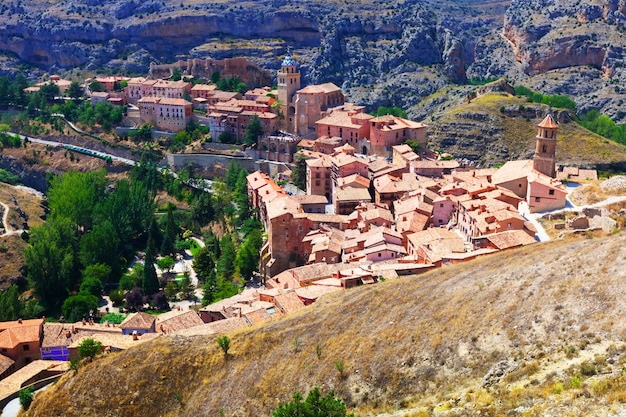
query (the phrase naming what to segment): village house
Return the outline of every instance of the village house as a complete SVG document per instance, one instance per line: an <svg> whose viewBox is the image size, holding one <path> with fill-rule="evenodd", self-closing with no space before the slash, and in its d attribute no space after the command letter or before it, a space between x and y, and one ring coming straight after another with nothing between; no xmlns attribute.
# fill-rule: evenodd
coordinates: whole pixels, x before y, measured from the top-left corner
<svg viewBox="0 0 626 417"><path fill-rule="evenodd" d="M132 103L136 103L139 99L143 97L142 92L142 85L147 79L143 77L134 77L129 79L128 79L126 87L124 91L125 97L128 102Z"/></svg>
<svg viewBox="0 0 626 417"><path fill-rule="evenodd" d="M510 161L506 163L493 175L492 180L494 184L512 191L520 197L525 199L531 213L565 208L566 202L566 191L559 180L555 179L556 173L555 163L556 141L558 124L549 113L538 126L535 153L533 160Z"/></svg>
<svg viewBox="0 0 626 417"><path fill-rule="evenodd" d="M325 117L316 122L316 133L317 137L327 136L328 137L337 137L341 138L343 144L347 143L356 147L361 145L363 139L369 139L370 129L369 120L374 117L361 111L353 110L344 110L342 107L334 109ZM364 150L363 154L367 154L367 145Z"/></svg>
<svg viewBox="0 0 626 417"><path fill-rule="evenodd" d="M342 246L343 250L343 262L378 262L399 259L407 253L405 249L402 245L402 236L399 232L394 231L387 227L371 227L368 231L361 233L359 230L353 229L346 231L345 238Z"/></svg>
<svg viewBox="0 0 626 417"><path fill-rule="evenodd" d="M20 319L16 321L0 322L0 357L4 357L1 362L5 369L3 373L9 374L19 369L33 361L41 359L41 355L39 347L42 334L43 324L46 319L38 319L24 320Z"/></svg>
<svg viewBox="0 0 626 417"><path fill-rule="evenodd" d="M313 158L305 160L306 166L306 193L312 195L323 195L329 200L331 200L333 187L331 182L332 164L330 157L324 156L319 158Z"/></svg>
<svg viewBox="0 0 626 417"><path fill-rule="evenodd" d="M391 115L387 115L370 119L370 131L368 137L371 144L371 152L380 156L391 156L393 146L399 145L403 144L406 140L413 140L418 142L421 148L426 148L426 134L427 126L422 123L409 120Z"/></svg>
<svg viewBox="0 0 626 417"><path fill-rule="evenodd" d="M94 81L100 83L104 88L105 92L112 92L116 90L119 86L120 82L127 81L131 79L129 77L119 76L106 76L104 77L97 77L94 79L87 81Z"/></svg>
<svg viewBox="0 0 626 417"><path fill-rule="evenodd" d="M331 264L341 262L342 244L344 237L344 231L323 225L318 229L313 230L306 235L302 240L304 255L306 258L308 256L306 263L308 264L321 262Z"/></svg>
<svg viewBox="0 0 626 417"><path fill-rule="evenodd" d="M375 201L377 203L384 203L391 206L394 201L399 199L408 192L418 189L420 185L418 178L413 174L403 174L401 179L387 174L374 179Z"/></svg>
<svg viewBox="0 0 626 417"><path fill-rule="evenodd" d="M131 335L135 334L140 335L147 333L156 333L156 317L142 312L137 312L129 315L125 320L120 323L119 327L122 331L122 335Z"/></svg>
<svg viewBox="0 0 626 417"><path fill-rule="evenodd" d="M276 130L278 126L279 122L278 116L273 113L263 113L259 118L263 127L264 132L268 131L273 133L264 134L257 140L258 159L263 159L271 161L292 163L294 160L294 154L296 154L300 139L296 136L285 132ZM266 115L268 120L263 120Z"/></svg>
<svg viewBox="0 0 626 417"><path fill-rule="evenodd" d="M184 99L178 98L165 98L145 96L138 100L138 105L141 119L144 124L150 124L159 129L175 132L185 129L192 117L192 104Z"/></svg>

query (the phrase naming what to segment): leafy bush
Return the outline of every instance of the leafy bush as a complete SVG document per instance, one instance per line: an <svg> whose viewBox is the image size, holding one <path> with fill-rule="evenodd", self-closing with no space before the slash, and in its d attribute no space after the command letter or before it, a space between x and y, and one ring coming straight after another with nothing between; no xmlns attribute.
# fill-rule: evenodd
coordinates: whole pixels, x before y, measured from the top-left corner
<svg viewBox="0 0 626 417"><path fill-rule="evenodd" d="M320 416L331 417L354 417L354 414L347 414L346 405L341 399L336 399L332 390L325 396L322 395L318 386L311 390L304 401L302 396L299 392L295 392L292 401L285 403L279 403L278 407L273 413L273 417L316 417Z"/></svg>
<svg viewBox="0 0 626 417"><path fill-rule="evenodd" d="M19 401L24 410L28 410L33 400L35 388L31 386L32 387L25 388L19 391Z"/></svg>
<svg viewBox="0 0 626 417"><path fill-rule="evenodd" d="M223 351L224 357L228 357L228 351L230 348L230 339L228 336L224 335L217 339L217 343L220 349Z"/></svg>
<svg viewBox="0 0 626 417"><path fill-rule="evenodd" d="M81 342L78 348L79 352L79 356L82 358L89 358L91 361L98 354L102 353L103 349L103 345L101 342L91 338L87 338Z"/></svg>
<svg viewBox="0 0 626 417"><path fill-rule="evenodd" d="M105 322L107 321L112 324L119 324L125 319L127 315L119 313L112 312L105 315L101 318L101 322Z"/></svg>

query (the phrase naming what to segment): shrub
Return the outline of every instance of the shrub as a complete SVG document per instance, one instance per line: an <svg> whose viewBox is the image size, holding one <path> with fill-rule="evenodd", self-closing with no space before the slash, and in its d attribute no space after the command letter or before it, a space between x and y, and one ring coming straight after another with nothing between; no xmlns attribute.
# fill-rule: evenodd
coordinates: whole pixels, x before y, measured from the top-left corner
<svg viewBox="0 0 626 417"><path fill-rule="evenodd" d="M343 377L345 369L345 362L342 360L335 360L334 363L334 365L336 369L339 373L340 377Z"/></svg>
<svg viewBox="0 0 626 417"><path fill-rule="evenodd" d="M230 347L230 339L228 336L224 335L217 339L217 343L219 347L223 352L225 359L228 355L228 351Z"/></svg>
<svg viewBox="0 0 626 417"><path fill-rule="evenodd" d="M95 356L99 354L103 351L103 344L99 341L97 341L91 338L87 338L80 343L79 347L79 354L80 358L89 358L91 362Z"/></svg>
<svg viewBox="0 0 626 417"><path fill-rule="evenodd" d="M32 403L34 395L34 387L31 386L23 389L19 391L19 401L24 410L28 410L30 406Z"/></svg>
<svg viewBox="0 0 626 417"><path fill-rule="evenodd" d="M315 417L319 416L336 417L354 417L354 414L347 415L346 405L341 399L335 398L334 392L330 391L326 396L323 397L318 386L311 390L304 401L302 395L298 392L294 393L292 401L285 403L279 403L278 407L273 413L273 417L290 417L294 416L303 417Z"/></svg>

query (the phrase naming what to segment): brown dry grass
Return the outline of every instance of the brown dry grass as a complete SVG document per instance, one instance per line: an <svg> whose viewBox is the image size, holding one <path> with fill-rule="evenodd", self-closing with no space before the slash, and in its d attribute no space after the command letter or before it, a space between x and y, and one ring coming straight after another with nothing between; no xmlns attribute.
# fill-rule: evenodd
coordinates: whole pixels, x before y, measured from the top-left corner
<svg viewBox="0 0 626 417"><path fill-rule="evenodd" d="M26 192L4 183L0 183L0 201L8 205L9 209L8 221L13 230L20 227L25 219L29 227L37 226L43 223L41 217L44 213L40 198ZM20 276L20 269L24 264L23 252L28 244L18 235L11 235L9 236L0 236L0 246L4 247L0 254L0 288L3 289L10 285L10 281ZM22 216L18 213L17 208L19 208L26 214Z"/></svg>
<svg viewBox="0 0 626 417"><path fill-rule="evenodd" d="M55 387L39 395L28 416L50 415L201 416L217 415L221 408L227 416L268 415L278 402L287 400L295 390L306 391L318 383L324 390L332 389L361 415L377 415L400 408L411 409L414 415L446 409L453 415L503 415L521 404L531 404L535 416L557 404L565 410L574 402L584 402L584 409L598 410L601 402L592 403L589 398L557 395L560 368L551 368L555 362L576 360L566 358L567 345L579 346L584 338L587 351L605 340L618 341L626 332L622 300L626 294L626 235L617 235L610 238L541 244L441 269L420 276L398 279L329 296L317 303L283 319L232 334L232 355L226 362L212 337L165 337L141 347L105 357L64 378ZM502 382L485 391L481 386L481 378L500 360L527 364L527 370L512 376L524 391L510 389ZM612 381L609 389L593 391L593 399L623 396L621 385ZM340 375L333 363L337 360L345 362L344 375ZM300 351L293 352L293 339L300 339ZM316 355L316 345L322 346L321 359ZM458 407L476 412L462 414ZM535 386L529 381L539 377Z"/></svg>

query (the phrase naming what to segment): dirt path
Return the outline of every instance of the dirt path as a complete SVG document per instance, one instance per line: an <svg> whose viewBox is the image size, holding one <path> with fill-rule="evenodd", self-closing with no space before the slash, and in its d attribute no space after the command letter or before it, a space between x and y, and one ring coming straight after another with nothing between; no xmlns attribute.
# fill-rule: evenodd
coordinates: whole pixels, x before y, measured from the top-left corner
<svg viewBox="0 0 626 417"><path fill-rule="evenodd" d="M3 210L2 223L4 229L4 233L0 235L0 237L3 236L9 236L23 233L24 230L20 229L16 230L11 230L10 226L8 222L9 206L3 202L0 202L0 206L1 204L3 206Z"/></svg>

